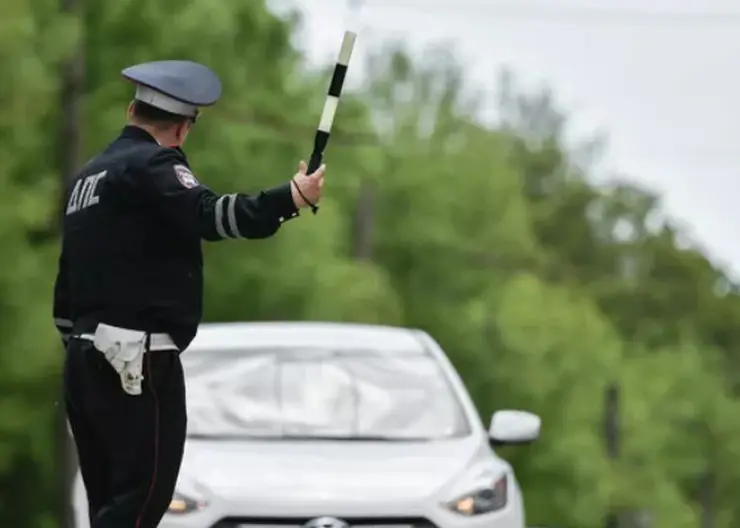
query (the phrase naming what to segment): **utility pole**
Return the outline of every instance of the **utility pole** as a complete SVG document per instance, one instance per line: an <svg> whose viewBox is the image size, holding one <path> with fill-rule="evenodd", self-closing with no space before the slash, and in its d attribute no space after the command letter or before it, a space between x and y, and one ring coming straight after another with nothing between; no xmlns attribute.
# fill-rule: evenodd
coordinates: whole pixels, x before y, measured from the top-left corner
<svg viewBox="0 0 740 528"><path fill-rule="evenodd" d="M82 160L82 119L81 110L84 93L85 73L85 63L84 34L79 34L76 47L73 55L62 65L61 72L60 107L60 125L58 147L58 156L61 181L64 185L71 180L79 168ZM84 0L60 0L60 10L63 15L78 19L80 31L84 31Z"/></svg>
<svg viewBox="0 0 740 528"><path fill-rule="evenodd" d="M58 148L57 156L60 181L60 199L57 206L60 226L65 207L66 184L71 180L78 169L82 158L81 108L84 91L85 58L84 49L84 34L79 34L73 55L62 65L60 73L60 126L57 144ZM63 391L60 386L56 418L57 458L59 466L58 472L60 485L58 514L59 528L73 528L75 524L73 504L73 488L77 465L74 444L68 429ZM75 18L79 22L77 26L82 32L84 27L84 0L60 0L59 8L62 15Z"/></svg>

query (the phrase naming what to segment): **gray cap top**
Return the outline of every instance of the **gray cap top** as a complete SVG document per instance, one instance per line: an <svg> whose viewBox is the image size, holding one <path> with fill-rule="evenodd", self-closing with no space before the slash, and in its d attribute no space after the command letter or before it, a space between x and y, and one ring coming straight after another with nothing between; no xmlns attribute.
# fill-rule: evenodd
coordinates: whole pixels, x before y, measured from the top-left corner
<svg viewBox="0 0 740 528"><path fill-rule="evenodd" d="M211 106L217 102L221 95L222 85L217 75L204 65L189 61L166 60L145 63L132 66L122 70L123 77L137 85L135 99L172 113L189 117L197 116L199 107Z"/></svg>

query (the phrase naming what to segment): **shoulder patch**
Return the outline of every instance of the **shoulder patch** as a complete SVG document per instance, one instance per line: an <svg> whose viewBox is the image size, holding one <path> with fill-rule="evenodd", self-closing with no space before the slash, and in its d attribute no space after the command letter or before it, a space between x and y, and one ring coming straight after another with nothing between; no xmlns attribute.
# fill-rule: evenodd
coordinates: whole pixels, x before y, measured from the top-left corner
<svg viewBox="0 0 740 528"><path fill-rule="evenodd" d="M178 180L182 186L188 189L198 187L200 184L194 175L186 165L178 164L173 167Z"/></svg>

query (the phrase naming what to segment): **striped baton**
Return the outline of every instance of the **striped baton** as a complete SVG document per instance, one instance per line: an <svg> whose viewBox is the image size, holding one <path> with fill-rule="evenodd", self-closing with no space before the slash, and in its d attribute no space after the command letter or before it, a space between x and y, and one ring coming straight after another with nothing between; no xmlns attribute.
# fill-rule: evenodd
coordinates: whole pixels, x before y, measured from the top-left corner
<svg viewBox="0 0 740 528"><path fill-rule="evenodd" d="M336 63L319 124L315 136L313 149L308 166L308 174L315 172L322 164L324 149L325 151L330 137L332 125L335 117L348 67L357 36L355 32L345 31L338 59ZM314 215L318 212L318 206L314 204L309 204Z"/></svg>

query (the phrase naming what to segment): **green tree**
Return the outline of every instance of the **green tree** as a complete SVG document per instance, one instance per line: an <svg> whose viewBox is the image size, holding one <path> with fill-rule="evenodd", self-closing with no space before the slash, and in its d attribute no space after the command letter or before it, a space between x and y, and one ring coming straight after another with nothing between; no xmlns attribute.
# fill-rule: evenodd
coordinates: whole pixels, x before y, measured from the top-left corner
<svg viewBox="0 0 740 528"><path fill-rule="evenodd" d="M626 344L620 383L627 402L624 419L629 451L619 468L624 485L617 499L622 506L652 510L659 526L695 526L699 521L692 508L709 509L706 502L707 474L713 480L735 482L735 471L717 463L717 450L722 448L734 429L725 412L736 405L726 387L736 385L734 370L726 367L736 362L735 315L737 308L736 288L725 272L712 264L701 251L687 244L685 235L669 221L661 217L658 198L648 191L628 183L598 187L573 162L573 158L563 147L563 122L546 94L529 99L525 96L509 97L511 128L518 134L515 162L535 185L527 185L535 234L564 281L587 290ZM714 517L730 522L732 505L716 497L712 506ZM663 491L656 496L643 493L647 486ZM645 486L634 486L635 478Z"/></svg>
<svg viewBox="0 0 740 528"><path fill-rule="evenodd" d="M3 248L0 265L0 392L0 526L49 526L53 521L51 508L56 495L51 477L55 469L53 431L54 404L57 399L59 353L49 322L48 299L52 253L36 237L47 225L49 206L55 201L54 151L49 149L48 156L39 155L54 142L47 131L50 117L56 110L57 68L70 49L74 34L74 25L46 6L32 2L17 2L5 9L0 26L0 66L4 81L0 89L0 185L3 190L0 200L0 244Z"/></svg>

